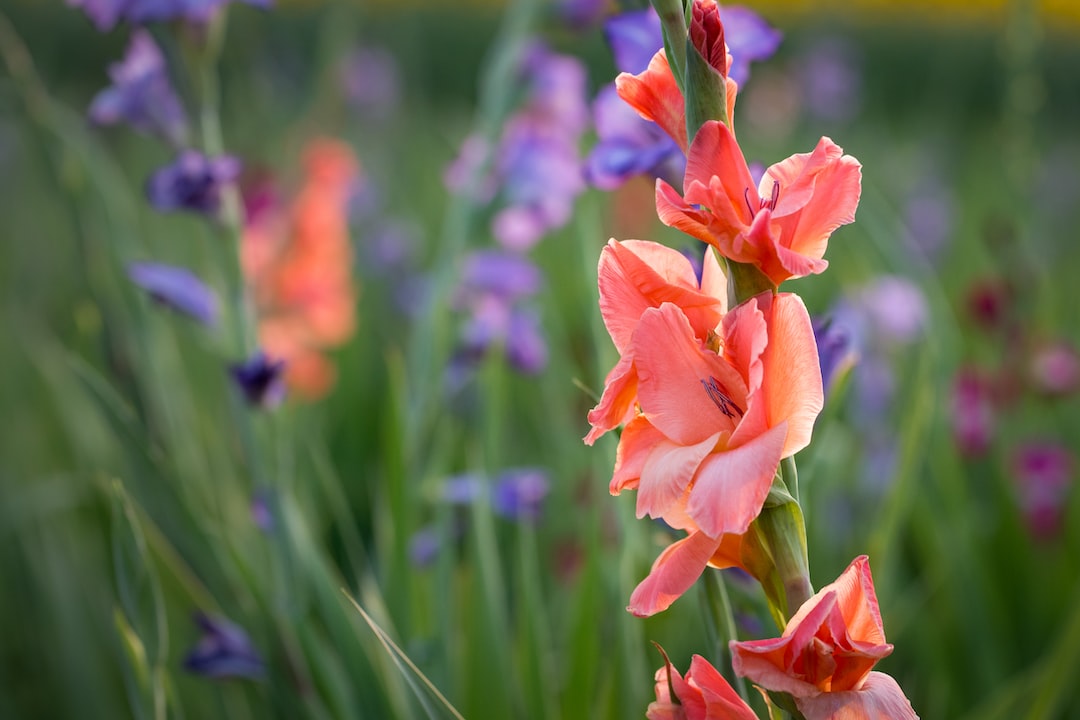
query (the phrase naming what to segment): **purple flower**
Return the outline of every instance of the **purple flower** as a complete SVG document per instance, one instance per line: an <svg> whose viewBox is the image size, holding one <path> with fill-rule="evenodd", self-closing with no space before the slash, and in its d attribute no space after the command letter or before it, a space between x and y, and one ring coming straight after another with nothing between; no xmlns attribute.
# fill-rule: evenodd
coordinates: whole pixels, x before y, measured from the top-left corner
<svg viewBox="0 0 1080 720"><path fill-rule="evenodd" d="M834 383L848 371L857 361L858 353L855 347L855 338L852 329L846 326L841 319L828 316L813 319L813 328L817 345L824 390L828 395Z"/></svg>
<svg viewBox="0 0 1080 720"><path fill-rule="evenodd" d="M858 113L860 101L859 96L861 78L858 59L849 43L839 38L821 40L798 60L799 84L804 89L803 100L811 115L817 118L833 122L848 121Z"/></svg>
<svg viewBox="0 0 1080 720"><path fill-rule="evenodd" d="M604 25L604 33L612 51L617 69L623 72L637 74L645 70L654 55L664 44L660 20L654 9L650 7L643 10L628 11L609 18Z"/></svg>
<svg viewBox="0 0 1080 720"><path fill-rule="evenodd" d="M152 206L162 212L182 210L214 215L220 210L222 186L235 180L239 175L242 166L237 158L230 156L209 157L193 150L184 150L179 153L173 163L157 170L147 182L147 195Z"/></svg>
<svg viewBox="0 0 1080 720"><path fill-rule="evenodd" d="M593 147L585 161L584 174L589 184L602 190L614 190L634 176L641 175L662 179L676 186L681 186L687 160L676 142L654 123L643 118L619 97L613 84L600 89L593 105L593 118L599 142Z"/></svg>
<svg viewBox="0 0 1080 720"><path fill-rule="evenodd" d="M1020 496L1020 504L1032 535L1039 539L1049 539L1060 533L1065 496L1073 479L1073 456L1067 448L1052 442L1032 442L1017 448L1013 455L1012 462L1013 479Z"/></svg>
<svg viewBox="0 0 1080 720"><path fill-rule="evenodd" d="M266 489L256 491L253 495L250 506L250 511L252 520L258 528L267 533L272 532L275 526L275 516L273 508L274 497L270 491Z"/></svg>
<svg viewBox="0 0 1080 720"><path fill-rule="evenodd" d="M725 5L720 8L720 17L724 27L724 37L733 61L727 73L741 88L749 78L750 63L768 59L776 52L782 39L782 33L771 26L758 14L746 7Z"/></svg>
<svg viewBox="0 0 1080 720"><path fill-rule="evenodd" d="M395 57L383 49L371 48L355 49L346 56L341 66L341 81L347 103L356 111L382 119L388 118L394 114L400 102L401 87L400 72Z"/></svg>
<svg viewBox="0 0 1080 720"><path fill-rule="evenodd" d="M474 473L464 473L447 478L443 483L441 499L452 505L468 505L474 502L484 494L484 480L481 476Z"/></svg>
<svg viewBox="0 0 1080 720"><path fill-rule="evenodd" d="M263 661L254 648L247 634L243 629L223 618L214 618L200 612L193 617L201 632L200 640L185 658L184 667L192 673L214 679L240 678L261 679L265 673L265 667Z"/></svg>
<svg viewBox="0 0 1080 720"><path fill-rule="evenodd" d="M929 313L922 291L912 281L900 276L882 276L877 278L861 290L856 299L856 303L866 315L869 325L880 339L890 343L905 344L915 341L921 335L926 325Z"/></svg>
<svg viewBox="0 0 1080 720"><path fill-rule="evenodd" d="M134 32L123 61L110 65L109 72L113 85L99 92L92 101L88 113L91 120L99 125L110 125L125 122L137 130L158 135L175 145L182 145L187 134L187 122L182 106L171 84L164 58L148 32L140 29Z"/></svg>
<svg viewBox="0 0 1080 720"><path fill-rule="evenodd" d="M540 270L528 259L515 253L495 250L473 252L465 258L462 273L461 286L464 297L475 297L479 295L494 295L501 299L509 301L532 296L539 290L542 280Z"/></svg>
<svg viewBox="0 0 1080 720"><path fill-rule="evenodd" d="M133 24L140 24L148 22L180 19L195 23L204 24L210 21L218 10L231 0L67 0L69 6L81 7L100 32L107 31L123 20ZM270 7L270 0L241 0L248 4L264 8Z"/></svg>
<svg viewBox="0 0 1080 720"><path fill-rule="evenodd" d="M540 373L547 366L548 354L547 344L542 333L538 317L532 310L518 308L511 312L505 338L505 352L510 364L520 372L529 375Z"/></svg>
<svg viewBox="0 0 1080 720"><path fill-rule="evenodd" d="M415 532L411 537L409 541L408 553L410 561L414 566L422 568L430 566L434 562L443 543L437 528L433 526L427 526Z"/></svg>
<svg viewBox="0 0 1080 720"><path fill-rule="evenodd" d="M520 468L505 471L499 475L494 484L492 495L492 506L495 513L507 519L533 521L538 519L542 511L543 502L549 490L549 484L545 471L535 468Z"/></svg>
<svg viewBox="0 0 1080 720"><path fill-rule="evenodd" d="M258 351L249 359L243 363L231 365L230 371L234 380L243 393L249 404L264 408L274 407L283 400L286 390L284 379L285 360L270 360L262 351Z"/></svg>
<svg viewBox="0 0 1080 720"><path fill-rule="evenodd" d="M157 263L138 262L128 265L128 275L133 282L147 292L154 301L191 317L204 325L212 326L216 324L218 319L218 301L215 293L200 280L195 274L186 269Z"/></svg>
<svg viewBox="0 0 1080 720"><path fill-rule="evenodd" d="M562 21L571 27L577 29L586 29L595 25L607 10L610 0L555 0L555 12Z"/></svg>

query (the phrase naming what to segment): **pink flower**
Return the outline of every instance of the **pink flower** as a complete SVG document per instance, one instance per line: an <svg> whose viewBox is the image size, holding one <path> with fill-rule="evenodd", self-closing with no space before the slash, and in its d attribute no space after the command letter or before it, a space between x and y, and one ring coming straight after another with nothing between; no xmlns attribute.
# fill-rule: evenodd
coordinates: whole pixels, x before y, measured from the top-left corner
<svg viewBox="0 0 1080 720"><path fill-rule="evenodd" d="M601 315L621 358L606 380L601 402L587 415L592 428L584 442L591 445L606 432L634 418L637 395L637 374L633 362L632 335L644 311L668 301L681 308L694 329L695 335L704 341L719 325L726 310L726 279L715 257L709 252L705 258L700 283L689 260L679 252L657 243L635 240L619 242L612 239L601 253L598 272Z"/></svg>
<svg viewBox="0 0 1080 720"><path fill-rule="evenodd" d="M1080 386L1080 355L1072 345L1064 340L1040 345L1032 355L1029 367L1030 376L1037 390L1048 395L1066 395L1076 391Z"/></svg>
<svg viewBox="0 0 1080 720"><path fill-rule="evenodd" d="M754 183L742 152L730 128L715 120L703 124L689 149L683 196L662 180L657 182L656 200L659 216L664 223L714 246L726 259L756 265L776 286L788 279L822 272L828 266L823 257L830 235L841 225L853 222L861 191L861 164L824 136L812 153L797 154L768 168L759 185Z"/></svg>
<svg viewBox="0 0 1080 720"><path fill-rule="evenodd" d="M867 557L856 558L836 581L826 586L804 603L790 620L780 638L730 643L736 673L749 679L767 690L789 693L806 720L912 720L918 717L896 682L888 675L871 671L875 664L893 651L893 645L886 643L877 599Z"/></svg>
<svg viewBox="0 0 1080 720"><path fill-rule="evenodd" d="M710 564L719 567L741 566L740 539L762 507L781 459L807 446L824 398L815 340L806 307L796 295L763 293L723 315L723 302L704 291L717 285L722 276L707 264L699 291L687 261L652 243L610 243L601 260L601 306L608 329L623 357L608 377L603 399L590 415L589 442L619 423L623 424L610 491L637 490L637 515L660 518L689 535L666 549L631 597L629 611L646 616L667 608Z"/></svg>
<svg viewBox="0 0 1080 720"><path fill-rule="evenodd" d="M757 716L713 666L700 655L693 655L691 666L685 678L681 677L669 662L655 672L655 690L657 700L649 705L646 716L649 720L757 720Z"/></svg>
<svg viewBox="0 0 1080 720"><path fill-rule="evenodd" d="M1073 478L1073 456L1067 448L1052 442L1034 442L1025 444L1016 449L1012 458L1013 479L1020 497L1020 503L1032 535L1039 539L1049 539L1060 533L1065 497Z"/></svg>
<svg viewBox="0 0 1080 720"><path fill-rule="evenodd" d="M964 367L958 372L954 382L952 396L952 415L954 439L961 453L966 456L977 456L986 452L990 445L996 424L996 412L994 406L994 387L989 377L972 367Z"/></svg>

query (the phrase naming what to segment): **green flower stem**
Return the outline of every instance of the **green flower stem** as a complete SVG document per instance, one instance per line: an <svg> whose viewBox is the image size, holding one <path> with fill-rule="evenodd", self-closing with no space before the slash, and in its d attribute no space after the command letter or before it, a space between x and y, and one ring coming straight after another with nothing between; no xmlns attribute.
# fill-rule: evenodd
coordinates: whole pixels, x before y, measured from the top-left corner
<svg viewBox="0 0 1080 720"><path fill-rule="evenodd" d="M652 5L661 19L666 55L679 89L685 93L686 51L688 29L685 6L682 0L651 0Z"/></svg>
<svg viewBox="0 0 1080 720"><path fill-rule="evenodd" d="M796 503L800 502L799 493L797 468L793 454L781 460L780 467L781 475L788 491Z"/></svg>
<svg viewBox="0 0 1080 720"><path fill-rule="evenodd" d="M703 584L708 612L707 620L717 645L714 655L717 659L725 654L730 641L738 640L737 628L730 600L723 577L720 572L707 570L703 579ZM750 696L746 682L743 677L735 675L735 688L742 698L749 704Z"/></svg>

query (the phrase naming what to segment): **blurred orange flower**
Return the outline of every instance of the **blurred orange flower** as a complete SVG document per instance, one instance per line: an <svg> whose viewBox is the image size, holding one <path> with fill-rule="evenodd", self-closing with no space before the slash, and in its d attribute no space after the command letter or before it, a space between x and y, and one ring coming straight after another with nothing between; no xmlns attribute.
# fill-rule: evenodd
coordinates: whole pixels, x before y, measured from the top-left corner
<svg viewBox="0 0 1080 720"><path fill-rule="evenodd" d="M286 360L286 381L291 389L310 400L324 395L334 383L335 371L323 352L344 343L354 332L356 288L352 275L352 253L348 224L348 200L361 169L349 144L330 139L315 139L303 150L304 181L289 207L270 207L264 212L250 214L244 233L242 256L243 268L258 314L260 344L267 354Z"/></svg>
<svg viewBox="0 0 1080 720"><path fill-rule="evenodd" d="M861 556L854 560L840 577L806 601L789 622L780 638L730 643L735 672L768 690L789 693L806 720L917 720L917 716L895 680L886 674L870 671L879 660L891 654L894 647L886 642L878 604L867 557Z"/></svg>

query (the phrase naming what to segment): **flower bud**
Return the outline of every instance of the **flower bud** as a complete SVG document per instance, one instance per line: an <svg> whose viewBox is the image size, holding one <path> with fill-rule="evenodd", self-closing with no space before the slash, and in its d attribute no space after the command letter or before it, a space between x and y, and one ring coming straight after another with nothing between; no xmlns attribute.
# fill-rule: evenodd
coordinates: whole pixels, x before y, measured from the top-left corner
<svg viewBox="0 0 1080 720"><path fill-rule="evenodd" d="M695 0L692 9L692 16L689 32L691 43L712 68L716 70L722 76L726 77L728 72L728 59L723 26L720 17L720 10L715 0Z"/></svg>

